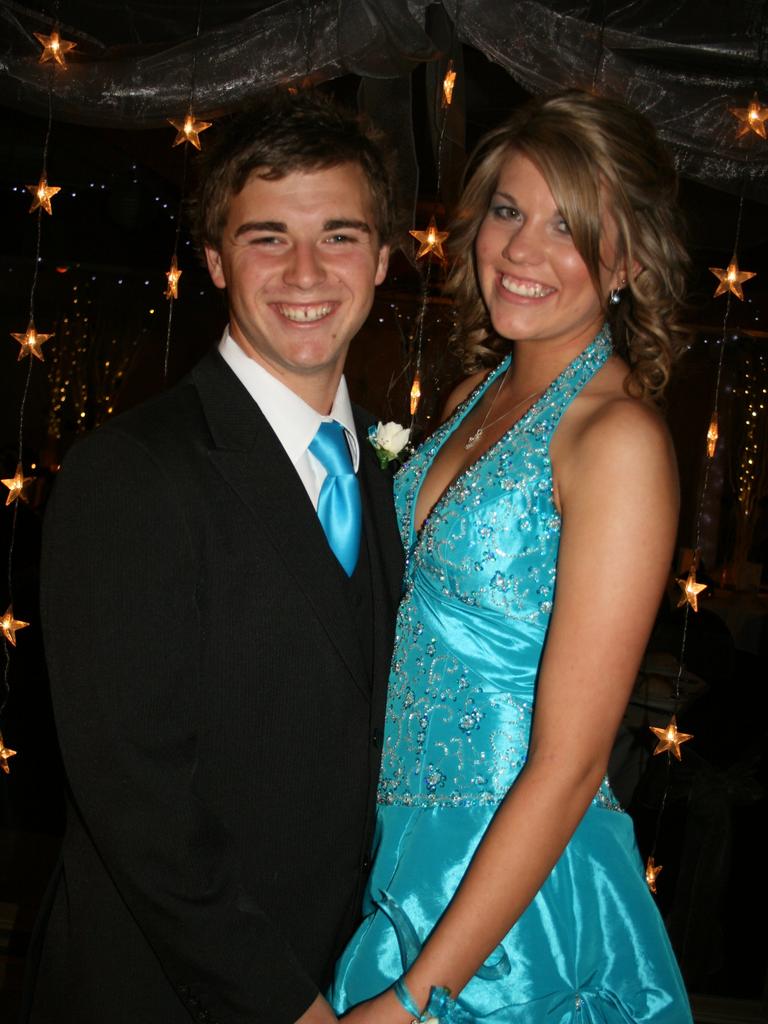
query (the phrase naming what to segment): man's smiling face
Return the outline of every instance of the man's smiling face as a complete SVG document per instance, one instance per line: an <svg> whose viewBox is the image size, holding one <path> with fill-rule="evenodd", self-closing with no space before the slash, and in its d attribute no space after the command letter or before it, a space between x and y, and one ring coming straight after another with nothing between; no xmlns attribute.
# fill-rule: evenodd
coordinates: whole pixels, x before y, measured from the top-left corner
<svg viewBox="0 0 768 1024"><path fill-rule="evenodd" d="M231 201L219 248L206 248L208 269L216 286L227 290L232 336L245 352L302 397L320 385L339 380L351 340L362 326L372 305L376 285L382 282L387 272L388 248L379 244L369 187L360 166L348 163L324 169L294 172L270 181L254 173Z"/></svg>

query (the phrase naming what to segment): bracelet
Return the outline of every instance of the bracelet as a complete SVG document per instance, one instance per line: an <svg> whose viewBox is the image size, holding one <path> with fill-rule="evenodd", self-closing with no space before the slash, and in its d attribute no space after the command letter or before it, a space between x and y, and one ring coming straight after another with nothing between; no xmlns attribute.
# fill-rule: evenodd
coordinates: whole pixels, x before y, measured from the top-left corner
<svg viewBox="0 0 768 1024"><path fill-rule="evenodd" d="M394 994L402 1006L415 1017L416 1024L421 1021L422 1015L414 999L407 986L403 974L395 983L393 987Z"/></svg>
<svg viewBox="0 0 768 1024"><path fill-rule="evenodd" d="M449 990L444 988L432 988L428 1004L424 1011L420 1011L407 985L403 974L393 985L393 993L403 1007L414 1016L410 1024L441 1024L441 1020L431 1009L435 997L441 1009L447 1009L452 1002Z"/></svg>

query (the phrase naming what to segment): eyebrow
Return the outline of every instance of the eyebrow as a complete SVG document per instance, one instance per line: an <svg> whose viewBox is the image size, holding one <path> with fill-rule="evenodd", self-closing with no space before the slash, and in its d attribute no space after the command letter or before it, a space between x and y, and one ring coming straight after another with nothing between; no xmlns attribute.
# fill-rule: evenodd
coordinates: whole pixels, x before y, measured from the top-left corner
<svg viewBox="0 0 768 1024"><path fill-rule="evenodd" d="M234 234L235 238L254 231L269 232L279 234L288 233L288 228L286 222L266 221L249 221L239 225ZM367 222L360 220L343 218L326 221L323 225L322 231L333 231L347 229L358 230L370 235L372 230Z"/></svg>
<svg viewBox="0 0 768 1024"><path fill-rule="evenodd" d="M371 229L368 223L364 221L352 219L338 219L325 222L323 230L330 231L342 229L352 229L359 230L370 235Z"/></svg>
<svg viewBox="0 0 768 1024"><path fill-rule="evenodd" d="M264 221L249 221L240 225L235 231L234 236L236 238L244 234L254 231L261 231L277 233L287 233L287 226L284 222Z"/></svg>

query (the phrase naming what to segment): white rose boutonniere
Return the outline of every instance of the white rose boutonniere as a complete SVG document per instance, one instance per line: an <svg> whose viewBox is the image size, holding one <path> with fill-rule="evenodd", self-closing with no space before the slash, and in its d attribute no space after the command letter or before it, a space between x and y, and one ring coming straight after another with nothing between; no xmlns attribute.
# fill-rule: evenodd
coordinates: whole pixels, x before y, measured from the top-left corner
<svg viewBox="0 0 768 1024"><path fill-rule="evenodd" d="M368 439L375 451L382 469L386 469L391 462L401 460L401 454L406 450L410 436L410 429L402 427L399 423L393 422L384 423L379 422L377 426L370 426L368 432Z"/></svg>

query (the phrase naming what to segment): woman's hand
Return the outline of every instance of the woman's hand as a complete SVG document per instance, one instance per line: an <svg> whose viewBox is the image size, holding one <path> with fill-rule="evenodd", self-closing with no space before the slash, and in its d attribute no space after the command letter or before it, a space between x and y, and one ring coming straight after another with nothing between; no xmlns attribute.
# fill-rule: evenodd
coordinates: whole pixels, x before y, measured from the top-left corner
<svg viewBox="0 0 768 1024"><path fill-rule="evenodd" d="M359 1004L341 1018L344 1024L411 1024L414 1018L401 1004L391 989L374 998Z"/></svg>

